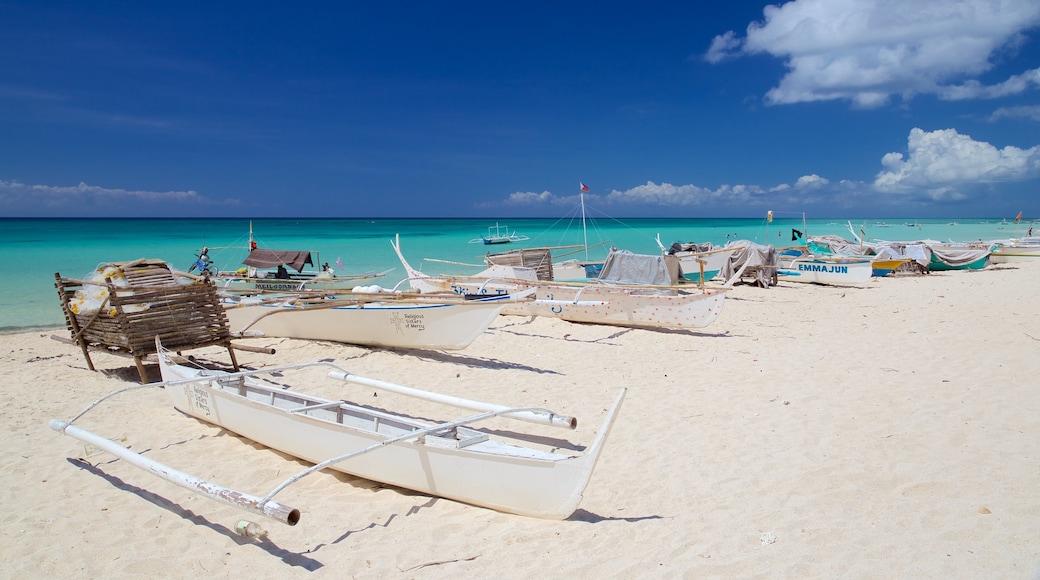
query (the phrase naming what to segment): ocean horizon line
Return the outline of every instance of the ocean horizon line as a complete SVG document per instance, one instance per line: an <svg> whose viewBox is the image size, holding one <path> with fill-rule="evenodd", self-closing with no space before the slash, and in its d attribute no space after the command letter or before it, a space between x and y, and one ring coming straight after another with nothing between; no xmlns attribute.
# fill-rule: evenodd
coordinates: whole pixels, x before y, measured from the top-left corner
<svg viewBox="0 0 1040 580"><path fill-rule="evenodd" d="M169 221L198 220L325 220L485 220L553 220L573 217L568 215L559 216L497 216L482 217L466 216L344 216L340 217L318 216L263 216L259 217L243 216L95 216L91 217L77 216L0 216L0 221L29 220L56 220L79 221L102 220L165 220ZM1014 219L1000 216L951 216L923 217L906 215L884 216L803 216L802 215L773 215L773 221L779 220L806 219L815 221L824 220L992 220L1016 221ZM767 220L767 216L660 216L611 216L605 215L595 216L587 215L586 219L614 219L618 220L631 219L669 221L692 220ZM1022 222L1035 220L1040 218L1021 218Z"/></svg>

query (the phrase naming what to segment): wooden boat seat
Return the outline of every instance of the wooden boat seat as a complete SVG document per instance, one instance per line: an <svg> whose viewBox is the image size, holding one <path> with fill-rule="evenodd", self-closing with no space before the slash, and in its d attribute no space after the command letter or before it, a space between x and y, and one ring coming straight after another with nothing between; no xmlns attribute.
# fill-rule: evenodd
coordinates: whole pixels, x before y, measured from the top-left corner
<svg viewBox="0 0 1040 580"><path fill-rule="evenodd" d="M227 347L234 369L239 369L232 347L228 321L215 286L211 281L201 280L191 284L180 284L174 273L163 260L140 259L129 262L113 262L99 266L98 271L112 273L101 282L66 278L55 272L56 285L73 343L79 345L91 370L96 370L90 357L90 350L133 357L142 382L149 382L143 363L147 356L155 353L155 337L159 336L164 346L169 350L178 351L221 345ZM81 310L82 295L92 291L105 297L97 309Z"/></svg>

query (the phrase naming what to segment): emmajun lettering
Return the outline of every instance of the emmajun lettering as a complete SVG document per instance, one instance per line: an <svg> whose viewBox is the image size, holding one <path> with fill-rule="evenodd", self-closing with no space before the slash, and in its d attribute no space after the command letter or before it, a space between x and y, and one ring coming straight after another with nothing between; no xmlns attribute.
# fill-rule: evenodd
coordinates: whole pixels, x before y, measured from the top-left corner
<svg viewBox="0 0 1040 580"><path fill-rule="evenodd" d="M798 271L813 272L829 273L848 274L848 266L842 265L809 264L808 264L798 263Z"/></svg>

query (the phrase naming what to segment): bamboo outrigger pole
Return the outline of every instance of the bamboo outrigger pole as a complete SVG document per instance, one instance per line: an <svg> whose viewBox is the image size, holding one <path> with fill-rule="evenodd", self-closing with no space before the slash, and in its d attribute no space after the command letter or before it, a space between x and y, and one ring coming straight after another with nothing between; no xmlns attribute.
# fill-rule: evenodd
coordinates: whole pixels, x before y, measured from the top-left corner
<svg viewBox="0 0 1040 580"><path fill-rule="evenodd" d="M136 467L140 468L176 485L240 509L275 520L290 526L296 525L300 519L300 511L282 504L226 488L167 466L128 449L120 444L60 420L53 420L48 424L52 429L85 442L114 455Z"/></svg>
<svg viewBox="0 0 1040 580"><path fill-rule="evenodd" d="M363 385L443 404L471 410L500 413L511 418L528 422L572 429L577 428L577 421L576 417L561 415L547 410L529 411L510 411L509 407L425 391L384 381L358 376L345 371L332 371L328 374L331 378Z"/></svg>

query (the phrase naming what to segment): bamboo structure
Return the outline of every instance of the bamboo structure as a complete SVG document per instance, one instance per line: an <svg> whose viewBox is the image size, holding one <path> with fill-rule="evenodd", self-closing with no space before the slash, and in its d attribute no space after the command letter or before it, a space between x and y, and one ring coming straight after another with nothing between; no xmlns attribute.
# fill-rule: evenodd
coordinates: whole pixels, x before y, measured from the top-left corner
<svg viewBox="0 0 1040 580"><path fill-rule="evenodd" d="M125 285L116 285L112 276L101 282L66 278L55 272L55 283L72 340L81 348L89 368L95 370L90 355L91 350L133 357L143 383L148 381L143 359L155 351L155 336L159 337L170 350L180 351L218 345L227 347L234 369L239 369L232 347L228 321L215 286L210 281L200 281L190 284L179 284L175 275L164 261L140 259L130 262L115 262L102 265L98 270L108 272L114 267L125 279ZM108 295L97 309L79 312L73 306L77 291L87 292L91 286L95 290L102 284Z"/></svg>
<svg viewBox="0 0 1040 580"><path fill-rule="evenodd" d="M552 258L550 248L534 248L517 250L496 254L490 254L486 257L488 264L516 267L525 267L535 269L538 280L552 281L554 277L552 265Z"/></svg>

